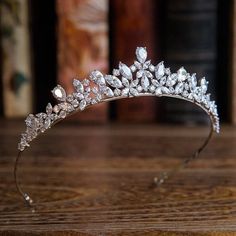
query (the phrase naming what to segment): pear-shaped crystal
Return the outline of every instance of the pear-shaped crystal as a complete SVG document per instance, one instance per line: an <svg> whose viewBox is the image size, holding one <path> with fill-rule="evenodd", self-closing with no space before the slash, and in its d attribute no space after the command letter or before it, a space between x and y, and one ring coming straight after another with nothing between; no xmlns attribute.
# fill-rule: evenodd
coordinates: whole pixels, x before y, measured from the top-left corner
<svg viewBox="0 0 236 236"><path fill-rule="evenodd" d="M137 47L136 52L136 54L137 58L140 63L144 63L147 57L147 52L145 48L143 47Z"/></svg>
<svg viewBox="0 0 236 236"><path fill-rule="evenodd" d="M61 101L65 101L66 99L66 93L64 89L59 85L57 85L52 91L53 96L58 100Z"/></svg>
<svg viewBox="0 0 236 236"><path fill-rule="evenodd" d="M47 114L51 114L53 110L51 103L48 103L47 107L46 108L46 112Z"/></svg>
<svg viewBox="0 0 236 236"><path fill-rule="evenodd" d="M132 73L129 67L126 65L120 62L119 65L120 72L122 76L128 79L132 79Z"/></svg>
<svg viewBox="0 0 236 236"><path fill-rule="evenodd" d="M161 62L155 67L155 74L156 78L162 78L160 77L164 76L165 72L165 69L164 64L165 63Z"/></svg>

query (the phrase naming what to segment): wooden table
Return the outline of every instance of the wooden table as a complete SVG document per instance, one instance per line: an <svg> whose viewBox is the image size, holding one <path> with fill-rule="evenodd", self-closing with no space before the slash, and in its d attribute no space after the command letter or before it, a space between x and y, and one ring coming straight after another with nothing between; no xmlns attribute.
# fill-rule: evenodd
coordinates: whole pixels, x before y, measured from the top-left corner
<svg viewBox="0 0 236 236"><path fill-rule="evenodd" d="M195 161L186 169L182 171L158 188L151 187L152 180L162 170L166 170L175 166L194 151L201 143L207 132L205 127L185 127L181 126L131 125L84 126L69 123L59 124L33 144L31 149L26 152L21 162L20 169L20 179L23 187L32 197L38 203L34 211L25 206L15 189L12 173L18 135L23 129L23 121L1 121L0 138L0 235L136 235L236 235L236 128L224 126L220 135L215 135L206 150L202 153L201 158Z"/></svg>

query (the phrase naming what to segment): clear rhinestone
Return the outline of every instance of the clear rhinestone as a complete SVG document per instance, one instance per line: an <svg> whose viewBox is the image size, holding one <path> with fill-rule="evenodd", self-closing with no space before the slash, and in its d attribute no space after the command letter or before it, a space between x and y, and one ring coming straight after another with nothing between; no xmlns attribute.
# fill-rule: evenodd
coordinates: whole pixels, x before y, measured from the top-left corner
<svg viewBox="0 0 236 236"><path fill-rule="evenodd" d="M161 87L158 87L155 91L156 96L157 95L161 95L162 94L162 90Z"/></svg>
<svg viewBox="0 0 236 236"><path fill-rule="evenodd" d="M58 100L61 101L65 101L66 99L66 93L64 89L59 85L57 85L52 91L53 96Z"/></svg>
<svg viewBox="0 0 236 236"><path fill-rule="evenodd" d="M184 83L178 83L175 88L175 93L178 94L182 93L184 88Z"/></svg>
<svg viewBox="0 0 236 236"><path fill-rule="evenodd" d="M86 106L86 100L83 100L81 101L79 106L80 110L84 110Z"/></svg>
<svg viewBox="0 0 236 236"><path fill-rule="evenodd" d="M149 79L145 76L143 76L141 80L141 85L145 91L147 91L148 87L150 84L150 83Z"/></svg>
<svg viewBox="0 0 236 236"><path fill-rule="evenodd" d="M121 88L122 86L122 82L116 77L111 75L107 75L105 78L105 79L109 85L111 85L113 87L117 88Z"/></svg>
<svg viewBox="0 0 236 236"><path fill-rule="evenodd" d="M111 88L107 87L105 91L105 95L109 97L113 97L114 95L114 94Z"/></svg>
<svg viewBox="0 0 236 236"><path fill-rule="evenodd" d="M143 89L141 85L137 86L137 88L138 92L142 92Z"/></svg>
<svg viewBox="0 0 236 236"><path fill-rule="evenodd" d="M178 70L177 75L177 77L179 82L185 81L187 78L187 74L186 70L182 67Z"/></svg>
<svg viewBox="0 0 236 236"><path fill-rule="evenodd" d="M74 106L72 107L77 107L79 104L78 100L75 99L70 103Z"/></svg>
<svg viewBox="0 0 236 236"><path fill-rule="evenodd" d="M26 125L29 127L33 129L36 129L38 125L38 121L36 117L32 114L29 114L25 121Z"/></svg>
<svg viewBox="0 0 236 236"><path fill-rule="evenodd" d="M80 83L82 82L76 79L73 80L73 85L75 88L77 92L82 93L84 92L84 87L82 83Z"/></svg>
<svg viewBox="0 0 236 236"><path fill-rule="evenodd" d="M132 80L132 82L130 84L131 87L136 87L138 85L139 81L138 79L134 79L136 80Z"/></svg>
<svg viewBox="0 0 236 236"><path fill-rule="evenodd" d="M128 79L127 79L123 77L122 78L122 82L125 87L128 87L129 86L129 82Z"/></svg>
<svg viewBox="0 0 236 236"><path fill-rule="evenodd" d="M47 129L50 127L51 123L51 119L50 118L46 118L44 124L44 128Z"/></svg>
<svg viewBox="0 0 236 236"><path fill-rule="evenodd" d="M51 103L47 103L49 104L46 106L46 112L47 114L51 114L53 110Z"/></svg>
<svg viewBox="0 0 236 236"><path fill-rule="evenodd" d="M58 116L59 118L64 119L66 116L66 111L62 110L61 110Z"/></svg>
<svg viewBox="0 0 236 236"><path fill-rule="evenodd" d="M153 72L154 72L155 68L155 66L151 64L149 67L149 70Z"/></svg>
<svg viewBox="0 0 236 236"><path fill-rule="evenodd" d="M134 71L135 73L136 69L135 65L131 65L130 68L133 73Z"/></svg>
<svg viewBox="0 0 236 236"><path fill-rule="evenodd" d="M117 69L113 69L112 75L113 74L115 76L119 76L120 74L119 70Z"/></svg>
<svg viewBox="0 0 236 236"><path fill-rule="evenodd" d="M131 79L132 77L132 73L129 67L126 65L120 62L119 64L120 72L122 75L123 76L128 79Z"/></svg>
<svg viewBox="0 0 236 236"><path fill-rule="evenodd" d="M121 94L121 90L117 88L114 90L114 95L117 96L119 96Z"/></svg>
<svg viewBox="0 0 236 236"><path fill-rule="evenodd" d="M130 88L130 93L134 96L136 96L140 93L136 90L138 89L132 88Z"/></svg>
<svg viewBox="0 0 236 236"><path fill-rule="evenodd" d="M56 104L53 108L53 111L56 113L58 113L60 110L59 106L57 105Z"/></svg>
<svg viewBox="0 0 236 236"><path fill-rule="evenodd" d="M124 88L122 91L121 95L124 96L128 96L129 92L129 88Z"/></svg>
<svg viewBox="0 0 236 236"><path fill-rule="evenodd" d="M160 77L164 76L165 72L165 69L164 64L165 63L161 62L155 67L155 74L156 78L160 78Z"/></svg>
<svg viewBox="0 0 236 236"><path fill-rule="evenodd" d="M170 94L170 90L166 87L162 87L162 92L166 94Z"/></svg>
<svg viewBox="0 0 236 236"><path fill-rule="evenodd" d="M85 86L89 86L90 82L88 79L84 79L83 81L82 79L82 84Z"/></svg>
<svg viewBox="0 0 236 236"><path fill-rule="evenodd" d="M152 85L149 87L150 92L154 92L155 91L155 87L156 86Z"/></svg>
<svg viewBox="0 0 236 236"><path fill-rule="evenodd" d="M162 86L166 84L166 76L165 76L161 78L159 82L161 84L159 85L163 85Z"/></svg>
<svg viewBox="0 0 236 236"><path fill-rule="evenodd" d="M147 56L147 52L145 48L143 47L137 47L136 51L136 55L139 62L144 63L146 60Z"/></svg>

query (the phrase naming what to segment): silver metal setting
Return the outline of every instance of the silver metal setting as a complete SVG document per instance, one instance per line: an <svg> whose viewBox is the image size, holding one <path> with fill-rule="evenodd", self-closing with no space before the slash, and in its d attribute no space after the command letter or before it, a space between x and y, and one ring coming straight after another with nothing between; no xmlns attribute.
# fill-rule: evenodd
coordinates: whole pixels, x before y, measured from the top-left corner
<svg viewBox="0 0 236 236"><path fill-rule="evenodd" d="M97 70L92 71L88 78L82 80L74 79L73 84L75 91L71 94L67 94L65 90L62 86L58 85L51 92L58 102L53 106L50 102L46 107L46 111L35 115L29 114L25 121L26 125L26 130L21 135L20 141L18 144L19 154L16 162L15 171L15 177L18 189L26 201L30 204L29 196L22 192L17 182L17 177L16 173L18 160L21 152L23 152L38 135L44 132L60 121L78 111L82 111L88 107L98 103L126 98L146 96L171 97L188 101L195 104L204 110L210 117L212 125L212 129L205 143L194 155L194 159L206 145L211 137L212 131L219 133L220 128L217 107L214 101L210 99L210 95L207 91L208 86L208 82L204 77L198 80L195 74L190 74L182 67L176 72L172 73L170 69L165 67L163 61L154 66L149 59L147 61L147 51L145 47L137 47L136 52L136 59L130 67L120 61L118 69L114 69L111 75L104 74ZM167 178L165 173L162 178L154 182L162 183Z"/></svg>

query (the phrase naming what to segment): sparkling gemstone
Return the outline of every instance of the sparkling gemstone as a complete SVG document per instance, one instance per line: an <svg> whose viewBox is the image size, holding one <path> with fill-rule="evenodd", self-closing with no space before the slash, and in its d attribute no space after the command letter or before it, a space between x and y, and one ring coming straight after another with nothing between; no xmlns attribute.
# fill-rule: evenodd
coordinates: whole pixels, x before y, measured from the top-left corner
<svg viewBox="0 0 236 236"><path fill-rule="evenodd" d="M119 96L121 94L121 90L117 88L114 90L114 95L117 96Z"/></svg>
<svg viewBox="0 0 236 236"><path fill-rule="evenodd" d="M105 91L105 95L109 97L113 97L114 95L114 94L111 88L107 87Z"/></svg>
<svg viewBox="0 0 236 236"><path fill-rule="evenodd" d="M194 90L197 85L197 83L196 74L193 74L190 78L190 83L189 83L191 90Z"/></svg>
<svg viewBox="0 0 236 236"><path fill-rule="evenodd" d="M136 96L140 93L136 90L138 89L132 88L130 88L130 93L134 96Z"/></svg>
<svg viewBox="0 0 236 236"><path fill-rule="evenodd" d="M89 86L90 82L88 79L84 79L83 81L82 79L82 84L85 86Z"/></svg>
<svg viewBox="0 0 236 236"><path fill-rule="evenodd" d="M136 80L132 80L132 82L130 84L131 87L136 87L138 85L139 81L138 79L134 79Z"/></svg>
<svg viewBox="0 0 236 236"><path fill-rule="evenodd" d="M57 105L56 104L53 108L53 111L56 113L58 113L60 110L59 106Z"/></svg>
<svg viewBox="0 0 236 236"><path fill-rule="evenodd" d="M82 99L79 105L80 110L84 110L86 106L86 100L83 99L83 101Z"/></svg>
<svg viewBox="0 0 236 236"><path fill-rule="evenodd" d="M112 71L113 75L118 76L120 75L120 73L118 69L113 69L113 73Z"/></svg>
<svg viewBox="0 0 236 236"><path fill-rule="evenodd" d="M59 118L64 119L66 116L66 111L62 110L61 110L58 116Z"/></svg>
<svg viewBox="0 0 236 236"><path fill-rule="evenodd" d="M90 79L95 82L98 80L96 79L103 77L103 75L100 71L96 70L95 70L93 71L92 71L90 75Z"/></svg>
<svg viewBox="0 0 236 236"><path fill-rule="evenodd" d="M150 84L150 83L149 79L145 76L143 76L141 80L141 85L145 91L147 91L148 87Z"/></svg>
<svg viewBox="0 0 236 236"><path fill-rule="evenodd" d="M186 70L182 67L178 70L177 75L177 77L179 82L185 81L187 78L187 74Z"/></svg>
<svg viewBox="0 0 236 236"><path fill-rule="evenodd" d="M46 112L47 114L51 114L53 110L51 103L47 103L49 104L46 106Z"/></svg>
<svg viewBox="0 0 236 236"><path fill-rule="evenodd" d="M124 96L128 96L129 92L129 88L124 88L122 91L121 95Z"/></svg>
<svg viewBox="0 0 236 236"><path fill-rule="evenodd" d="M150 65L149 68L149 70L153 72L155 69L154 65Z"/></svg>
<svg viewBox="0 0 236 236"><path fill-rule="evenodd" d="M134 61L134 64L137 69L140 70L142 69L142 66L140 62L136 61Z"/></svg>
<svg viewBox="0 0 236 236"><path fill-rule="evenodd" d="M150 92L154 92L155 91L155 87L156 86L152 85L149 87Z"/></svg>
<svg viewBox="0 0 236 236"><path fill-rule="evenodd" d="M162 92L166 94L170 94L170 90L166 87L162 87Z"/></svg>
<svg viewBox="0 0 236 236"><path fill-rule="evenodd" d="M126 65L120 62L119 66L120 72L122 75L123 76L128 79L131 79L132 77L132 73L129 67Z"/></svg>
<svg viewBox="0 0 236 236"><path fill-rule="evenodd" d="M38 125L38 121L36 117L32 114L29 114L25 121L26 125L29 127L33 129L36 129Z"/></svg>
<svg viewBox="0 0 236 236"><path fill-rule="evenodd" d="M182 93L184 88L184 83L178 83L175 88L175 93L178 94Z"/></svg>
<svg viewBox="0 0 236 236"><path fill-rule="evenodd" d="M136 69L135 65L131 65L131 66L130 68L133 73L134 71L135 73Z"/></svg>
<svg viewBox="0 0 236 236"><path fill-rule="evenodd" d="M141 78L143 76L144 72L143 70L138 70L136 74L136 78Z"/></svg>
<svg viewBox="0 0 236 236"><path fill-rule="evenodd" d="M153 85L157 87L158 86L160 85L158 81L156 79L152 79L151 81Z"/></svg>
<svg viewBox="0 0 236 236"><path fill-rule="evenodd" d="M166 76L165 76L161 78L159 83L161 84L159 85L165 85L166 83Z"/></svg>
<svg viewBox="0 0 236 236"><path fill-rule="evenodd" d="M156 96L157 95L161 95L162 94L162 90L161 87L158 87L155 91Z"/></svg>
<svg viewBox="0 0 236 236"><path fill-rule="evenodd" d="M47 129L50 127L51 123L51 119L50 118L46 118L44 124L44 128Z"/></svg>
<svg viewBox="0 0 236 236"><path fill-rule="evenodd" d="M77 107L79 104L78 100L75 99L70 103L74 106L72 107Z"/></svg>
<svg viewBox="0 0 236 236"><path fill-rule="evenodd" d="M77 92L82 93L84 92L84 87L82 83L80 83L82 82L76 79L73 80L73 85L75 88Z"/></svg>
<svg viewBox="0 0 236 236"><path fill-rule="evenodd" d="M165 72L165 69L164 64L165 63L161 62L155 67L155 74L156 78L160 78L160 77L164 76Z"/></svg>
<svg viewBox="0 0 236 236"><path fill-rule="evenodd" d="M143 89L141 85L138 85L137 88L138 92L142 92Z"/></svg>
<svg viewBox="0 0 236 236"><path fill-rule="evenodd" d="M143 47L137 47L136 51L136 55L139 62L144 63L147 57L147 52L145 48Z"/></svg>
<svg viewBox="0 0 236 236"><path fill-rule="evenodd" d="M111 75L107 75L105 78L105 79L109 85L111 85L113 87L117 88L121 88L122 86L122 82L116 77Z"/></svg>
<svg viewBox="0 0 236 236"><path fill-rule="evenodd" d="M66 99L66 93L64 89L59 85L57 85L52 91L53 95L57 100L61 101L65 101Z"/></svg>
<svg viewBox="0 0 236 236"><path fill-rule="evenodd" d="M122 82L125 87L128 87L129 86L129 82L128 79L127 79L123 77L122 78Z"/></svg>

